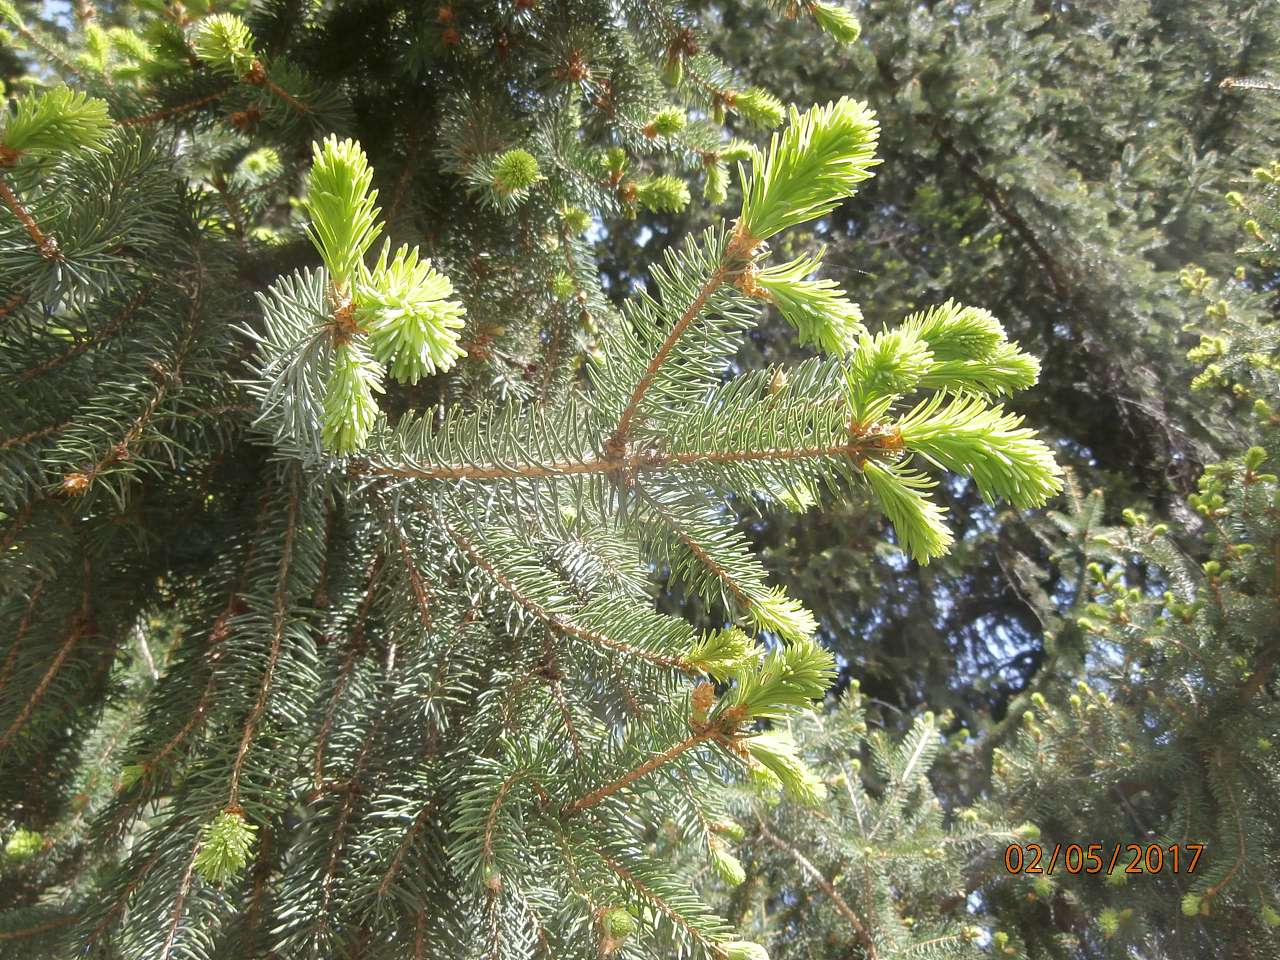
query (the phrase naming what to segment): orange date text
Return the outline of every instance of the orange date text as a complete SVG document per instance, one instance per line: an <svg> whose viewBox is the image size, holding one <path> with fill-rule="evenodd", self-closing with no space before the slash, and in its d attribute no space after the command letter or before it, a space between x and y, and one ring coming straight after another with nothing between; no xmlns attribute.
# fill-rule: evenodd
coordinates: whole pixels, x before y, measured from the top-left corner
<svg viewBox="0 0 1280 960"><path fill-rule="evenodd" d="M1205 846L1199 843L1161 845L1154 843L1118 843L1108 844L1056 843L1052 846L1033 842L1011 844L1005 849L1004 864L1008 874L1049 875L1060 872L1072 874L1111 874L1118 870L1128 874L1169 872L1175 874L1193 874L1196 870Z"/></svg>

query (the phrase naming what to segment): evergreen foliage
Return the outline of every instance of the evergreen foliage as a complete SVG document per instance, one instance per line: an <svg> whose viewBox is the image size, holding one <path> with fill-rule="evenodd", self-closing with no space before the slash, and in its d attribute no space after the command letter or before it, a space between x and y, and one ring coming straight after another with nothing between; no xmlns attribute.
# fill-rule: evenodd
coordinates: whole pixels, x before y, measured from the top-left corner
<svg viewBox="0 0 1280 960"><path fill-rule="evenodd" d="M1280 24L1255 1L1202 10L1159 1L875 3L474 2L192 3L0 3L0 839L0 957L706 957L714 960L1275 956L1280 950L1276 827L1280 586L1280 351L1275 316L1280 214L1275 85L1262 73L1280 49ZM1204 846L1199 868L1011 875L1005 851L1027 845Z"/></svg>
<svg viewBox="0 0 1280 960"><path fill-rule="evenodd" d="M1235 429L1225 460L1207 466L1188 502L1188 522L1154 522L1146 513L1125 509L1120 527L1099 527L1104 500L1097 490L1062 527L1093 542L1092 559L1077 570L1085 589L1076 624L1084 643L1062 647L993 763L999 808L1021 810L1041 826L1045 843L1086 835L1106 845L1129 838L1143 845L1205 844L1204 862L1196 872L1176 874L1144 859L1136 876L1119 871L1106 886L1091 878L1065 877L1043 890L1041 911L1079 913L1074 922L1045 923L1043 916L1022 915L1010 944L1030 957L1046 950L1068 956L1097 940L1099 956L1128 956L1134 949L1171 957L1203 956L1207 949L1242 956L1270 956L1280 950L1276 827L1271 812L1280 789L1280 766L1272 749L1280 735L1280 715L1273 689L1280 655L1280 488L1273 468L1280 453L1280 421L1270 407L1280 392L1280 341L1269 293L1259 292L1259 279L1268 276L1277 241L1274 216L1268 232L1255 219L1276 206L1268 169L1259 167L1257 189L1227 197L1242 213L1243 245L1237 270L1220 279L1193 265L1182 272L1192 310L1204 312L1189 328L1201 336L1188 358L1202 369L1189 385Z"/></svg>
<svg viewBox="0 0 1280 960"><path fill-rule="evenodd" d="M949 298L993 312L1015 342L1043 363L1039 384L1006 404L1057 442L1056 452L1085 488L1104 488L1111 524L1125 507L1179 517L1203 465L1226 458L1234 425L1184 387L1187 340L1180 270L1192 260L1214 273L1230 274L1239 234L1220 202L1280 150L1280 99L1256 88L1274 83L1280 28L1269 3L1189 4L1136 0L1095 3L986 0L982 3L849 3L864 26L862 39L847 47L811 43L803 4L792 23L753 3L716 4L712 50L765 79L782 99L805 104L838 91L868 102L879 116L885 174L863 184L864 203L841 206L807 239L779 251L786 260L824 244L825 276L862 306L862 323L874 334ZM873 502L824 502L821 509L760 517L745 503L740 527L778 578L815 613L822 639L842 656L844 678L860 678L868 695L908 711L951 708L974 731L999 718L1049 657L1042 639L1057 609L1037 607L1036 593L1069 598L1076 582L1057 576L1037 521L986 505L975 485L951 483L932 489L958 535L949 556L924 568L905 561ZM611 291L624 292L652 257L700 222L696 206L675 223L653 219L610 231L606 263ZM744 368L763 367L797 353L789 319L772 310L737 358ZM715 613L674 593L663 601L695 618Z"/></svg>
<svg viewBox="0 0 1280 960"><path fill-rule="evenodd" d="M722 919L673 858L648 854L645 838L668 821L722 878L744 873L727 846L701 831L726 785L750 782L813 808L829 795L788 724L824 697L836 673L809 611L773 583L735 530L729 498L755 497L779 510L873 484L909 543L946 539L912 458L948 465L1027 505L1042 503L1060 484L1053 456L990 403L991 393L949 355L983 366L1013 348L993 320L986 341L964 335L974 320L954 304L892 344L860 334L852 305L803 271L769 271L767 239L832 212L870 174L878 128L868 107L845 98L790 114L763 152L722 140L721 111L766 128L785 119L781 102L704 55L677 7L441 7L435 24L383 3L313 7L81 9L73 29L6 4L6 31L33 62L74 84L19 91L6 125L0 274L3 279L3 651L0 669L0 801L6 838L0 952L50 956L688 956L764 960L765 948ZM724 165L739 162L745 198L737 218L686 239L619 313L608 308L579 233L593 220L688 205L687 172ZM731 360L769 297L804 305L804 329L831 354L764 374L733 372ZM649 579L661 562L677 586L719 601L724 619L710 632L654 608ZM827 9L826 26L848 39L851 22Z"/></svg>

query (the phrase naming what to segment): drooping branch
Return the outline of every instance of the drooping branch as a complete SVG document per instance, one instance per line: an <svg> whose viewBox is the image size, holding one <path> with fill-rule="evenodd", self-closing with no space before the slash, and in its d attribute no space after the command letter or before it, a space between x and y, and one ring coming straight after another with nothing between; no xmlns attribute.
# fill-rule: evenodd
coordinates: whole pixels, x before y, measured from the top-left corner
<svg viewBox="0 0 1280 960"><path fill-rule="evenodd" d="M273 602L272 639L266 666L255 703L245 723L240 743L230 776L228 809L239 809L239 786L245 760L257 726L266 708L277 662L282 647L287 613L287 581L291 567L293 546L297 530L297 515L299 504L299 494L296 473L292 478L285 537L277 572L277 585Z"/></svg>
<svg viewBox="0 0 1280 960"><path fill-rule="evenodd" d="M614 639L602 633L579 626L547 609L523 592L517 585L495 568L493 564L483 557L472 543L445 522L444 527L455 544L472 562L481 569L523 609L555 631L622 653L649 661L658 665L693 674L699 672L682 657L675 655L665 655L644 650Z"/></svg>
<svg viewBox="0 0 1280 960"><path fill-rule="evenodd" d="M61 253L56 239L42 230L31 214L9 186L4 177L0 175L0 198L24 227L37 251L46 260L61 260Z"/></svg>
<svg viewBox="0 0 1280 960"><path fill-rule="evenodd" d="M874 435L865 435L845 443L812 445L799 447L769 447L735 450L665 453L650 451L623 457L585 457L579 460L501 464L449 464L417 466L357 465L353 471L362 475L424 480L534 480L589 475L620 475L627 476L673 468L735 463L768 462L844 457L860 460L885 448Z"/></svg>
<svg viewBox="0 0 1280 960"><path fill-rule="evenodd" d="M83 564L84 587L80 606L72 616L67 635L54 658L29 698L17 716L0 738L0 751L7 749L13 737L28 721L72 651L85 636L94 632L90 603L90 590L91 570L89 557L86 553Z"/></svg>
<svg viewBox="0 0 1280 960"><path fill-rule="evenodd" d="M868 960L877 960L877 948L865 924L822 873L795 847L769 830L761 819L758 824L761 837L791 858L831 901L836 910L849 922L866 954Z"/></svg>
<svg viewBox="0 0 1280 960"><path fill-rule="evenodd" d="M698 731L659 754L653 756L615 780L565 805L562 811L566 814L571 814L594 806L609 797L703 743L725 737L728 732L721 724L712 724Z"/></svg>

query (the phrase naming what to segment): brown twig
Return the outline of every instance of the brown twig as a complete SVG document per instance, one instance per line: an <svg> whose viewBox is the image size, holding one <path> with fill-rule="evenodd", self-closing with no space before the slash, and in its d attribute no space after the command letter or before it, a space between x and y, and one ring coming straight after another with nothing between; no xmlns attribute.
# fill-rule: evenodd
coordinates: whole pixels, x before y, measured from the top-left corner
<svg viewBox="0 0 1280 960"><path fill-rule="evenodd" d="M7 205L24 227L40 255L47 260L57 260L62 258L56 239L42 231L31 214L14 193L3 176L0 176L0 199Z"/></svg>
<svg viewBox="0 0 1280 960"><path fill-rule="evenodd" d="M147 125L197 110L226 96L234 87L228 86L222 89L198 98L176 105L160 109L144 115L122 118L116 122L123 126L132 126Z"/></svg>
<svg viewBox="0 0 1280 960"><path fill-rule="evenodd" d="M708 741L722 738L725 734L724 728L718 724L713 724L698 731L659 754L653 756L617 779L564 806L563 811L566 815L575 813L593 806L697 746Z"/></svg>
<svg viewBox="0 0 1280 960"><path fill-rule="evenodd" d="M820 871L792 845L770 831L763 821L759 820L759 831L762 838L789 856L805 874L809 876L830 900L837 910L851 925L869 960L877 960L876 946L863 922Z"/></svg>
<svg viewBox="0 0 1280 960"><path fill-rule="evenodd" d="M231 770L228 807L239 808L239 787L244 763L257 725L266 709L269 694L283 641L287 610L287 580L291 566L293 545L296 533L298 502L297 478L295 474L292 478L292 484L285 537L277 572L277 587L273 599L274 609L271 646L257 698L245 724L237 754Z"/></svg>

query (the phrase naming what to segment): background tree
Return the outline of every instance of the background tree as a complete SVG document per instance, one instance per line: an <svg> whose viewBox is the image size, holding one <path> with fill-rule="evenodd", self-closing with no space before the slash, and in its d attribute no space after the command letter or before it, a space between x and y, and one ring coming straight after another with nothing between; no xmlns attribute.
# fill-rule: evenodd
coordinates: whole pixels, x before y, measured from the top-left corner
<svg viewBox="0 0 1280 960"><path fill-rule="evenodd" d="M722 784L749 776L812 807L826 791L785 726L830 687L834 657L813 641L813 616L774 584L735 531L729 497L790 509L855 488L871 492L916 560L940 557L952 542L925 468L971 477L987 496L1031 508L1061 489L1053 454L1000 401L1034 383L1039 368L989 313L948 301L871 336L814 252L789 260L770 249L787 231L827 216L871 174L879 126L864 104L844 98L788 114L767 92L736 86L668 7L444 8L427 24L395 4L223 11L79 5L70 29L4 3L8 35L38 62L0 125L0 277L4 277L4 645L0 737L6 841L0 948L26 954L123 956L688 955L757 960L765 948L736 934L689 885L677 862L648 856L644 839L670 821L698 854L726 863L708 831ZM684 242L621 313L606 309L579 238L593 219L687 204L686 182L646 168L645 157L695 166L719 195L726 155L741 159L738 216ZM819 358L737 376L726 368L765 303L774 303ZM652 608L647 573L660 561L685 591L718 604L724 620L705 632ZM725 112L784 127L761 150L721 138ZM847 43L857 26L839 7L810 7L815 22Z"/></svg>
<svg viewBox="0 0 1280 960"><path fill-rule="evenodd" d="M1108 523L1118 523L1120 509L1153 507L1190 521L1183 504L1204 465L1225 455L1222 417L1171 383L1184 384L1185 308L1179 273L1189 261L1223 273L1233 268L1238 235L1219 198L1276 151L1278 100L1221 84L1226 77L1265 77L1280 48L1280 32L1265 3L1182 4L1137 0L1103 4L988 0L982 3L855 4L865 29L860 43L839 49L806 43L800 23L773 23L763 5L730 3L706 6L714 50L770 84L780 97L802 103L837 90L867 99L883 118L885 171L866 187L867 205L842 209L816 232L832 276L863 308L872 329L920 306L951 297L988 308L1008 324L1010 335L1046 360L1039 386L1016 400L1018 408L1060 440L1058 451L1087 488L1107 491ZM1060 611L1035 604L1050 552L1037 529L988 506L962 484L939 492L963 530L948 561L923 569L894 558L875 513L852 502L801 515L760 519L744 508L743 530L759 545L768 565L818 616L823 638L846 658L845 675L861 678L865 695L898 706L952 707L972 727L988 709L998 714L1045 661L1041 638ZM659 221L616 234L607 263L613 290L626 290L632 267L685 228ZM748 367L775 359L794 348L766 325L740 359ZM1070 579L1044 584L1055 600L1074 590Z"/></svg>

